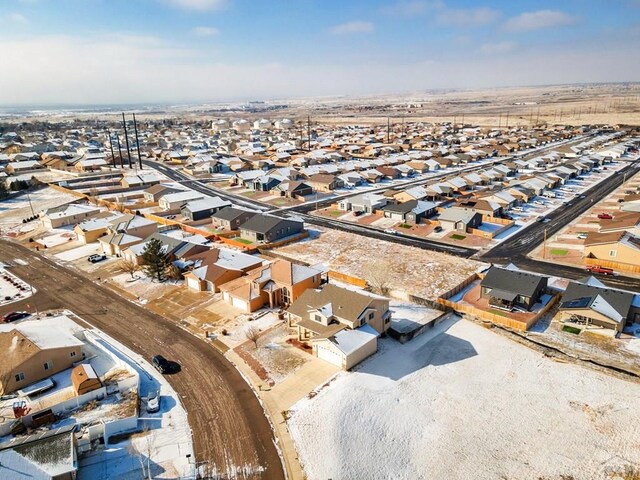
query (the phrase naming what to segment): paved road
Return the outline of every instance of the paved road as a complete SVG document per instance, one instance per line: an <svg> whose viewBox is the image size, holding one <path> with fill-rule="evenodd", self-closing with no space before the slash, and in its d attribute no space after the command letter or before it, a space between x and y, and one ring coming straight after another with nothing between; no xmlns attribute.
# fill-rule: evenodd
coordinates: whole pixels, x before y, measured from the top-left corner
<svg viewBox="0 0 640 480"><path fill-rule="evenodd" d="M95 283L88 277L59 265L25 247L0 239L0 262L12 262L11 271L34 286L38 291L34 298L0 308L0 313L22 308L25 304L36 305L38 309L63 308L71 310L128 347L147 358L159 353L183 366L181 372L166 377L179 395L188 413L189 422L193 432L196 460L215 467L221 478L252 479L256 478L283 479L284 475L280 458L274 444L273 434L260 404L251 389L233 366L217 350L166 319L124 299L115 293ZM28 264L24 266L15 263L13 259L24 259ZM253 473L244 473L253 469Z"/></svg>
<svg viewBox="0 0 640 480"><path fill-rule="evenodd" d="M558 209L546 216L551 220L547 223L536 222L524 228L516 234L479 257L483 261L500 264L513 263L522 268L536 272L560 276L573 279L584 277L586 273L584 268L561 265L530 259L527 255L532 249L543 242L545 229L549 238L624 183L624 177L629 178L637 173L640 169L635 162L629 164L616 174L592 188L584 194L584 199L578 198L571 200L571 204ZM611 277L605 276L599 276L602 281L609 286L640 291L640 279L636 278L620 276Z"/></svg>

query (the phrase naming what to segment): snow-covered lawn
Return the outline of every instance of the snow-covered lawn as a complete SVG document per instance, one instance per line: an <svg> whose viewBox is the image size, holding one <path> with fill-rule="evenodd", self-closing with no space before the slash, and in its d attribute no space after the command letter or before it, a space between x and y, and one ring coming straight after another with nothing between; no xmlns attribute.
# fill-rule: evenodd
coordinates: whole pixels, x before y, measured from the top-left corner
<svg viewBox="0 0 640 480"><path fill-rule="evenodd" d="M24 229L25 232L32 228L33 223L27 224L22 224L22 219L27 218L44 210L77 200L77 197L47 187L43 189L32 192L28 196L25 194L0 201L0 225L4 234L10 228L16 231Z"/></svg>
<svg viewBox="0 0 640 480"><path fill-rule="evenodd" d="M259 313L247 314L240 314L234 317L233 321L224 324L223 328L227 331L227 335L223 335L217 330L219 340L231 348L233 348L247 341L246 329L250 327L256 328L260 331L265 331L279 321L276 310L267 312L263 315ZM208 308L215 313L216 307L220 304L225 307L228 305L221 300ZM256 320L249 320L253 317ZM255 318L257 315L260 318ZM227 307L225 310L229 310Z"/></svg>
<svg viewBox="0 0 640 480"><path fill-rule="evenodd" d="M183 282L179 282L167 280L163 282L158 282L146 276L143 271L135 272L133 280L129 273L124 273L113 275L110 280L122 289L135 296L143 303L162 297L164 294L181 286Z"/></svg>
<svg viewBox="0 0 640 480"><path fill-rule="evenodd" d="M395 243L388 242L336 230L327 230L318 228L308 239L276 249L276 252L308 263L312 265L323 263L333 270L366 279L368 270L382 268L388 272L388 279L391 289L403 291L425 298L434 298L457 285L485 265L479 262L433 251L428 251Z"/></svg>
<svg viewBox="0 0 640 480"><path fill-rule="evenodd" d="M90 255L98 253L100 251L100 247L98 243L92 243L88 244L82 245L81 246L55 254L56 258L63 261L69 262L83 258L89 257Z"/></svg>
<svg viewBox="0 0 640 480"><path fill-rule="evenodd" d="M352 372L342 372L314 398L301 400L293 407L289 427L309 480L332 478L459 479L489 479L560 478L564 475L577 479L607 478L607 470L640 463L640 430L636 429L640 418L640 386L574 365L555 362L469 321L446 321L403 346L388 338L379 340L380 352Z"/></svg>
<svg viewBox="0 0 640 480"><path fill-rule="evenodd" d="M24 299L32 295L35 290L28 284L15 275L0 266L0 305L3 305Z"/></svg>

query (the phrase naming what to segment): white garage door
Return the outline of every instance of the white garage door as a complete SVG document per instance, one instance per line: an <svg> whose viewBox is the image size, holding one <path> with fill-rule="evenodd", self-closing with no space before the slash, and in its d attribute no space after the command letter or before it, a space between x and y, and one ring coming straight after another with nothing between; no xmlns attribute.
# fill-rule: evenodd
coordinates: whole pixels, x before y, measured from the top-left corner
<svg viewBox="0 0 640 480"><path fill-rule="evenodd" d="M188 286L191 289L198 291L200 290L200 283L198 279L189 277L187 280Z"/></svg>
<svg viewBox="0 0 640 480"><path fill-rule="evenodd" d="M248 311L247 302L243 300L233 297L232 298L232 306L243 310L244 311Z"/></svg>
<svg viewBox="0 0 640 480"><path fill-rule="evenodd" d="M333 350L325 347L321 344L317 344L317 354L318 358L322 359L332 364L342 368L343 363L343 359L342 355L338 354Z"/></svg>

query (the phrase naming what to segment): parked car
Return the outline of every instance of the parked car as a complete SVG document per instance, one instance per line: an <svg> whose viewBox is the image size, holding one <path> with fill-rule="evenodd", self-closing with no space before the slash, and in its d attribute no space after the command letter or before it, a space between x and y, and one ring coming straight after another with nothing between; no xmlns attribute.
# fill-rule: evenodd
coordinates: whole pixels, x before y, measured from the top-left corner
<svg viewBox="0 0 640 480"><path fill-rule="evenodd" d="M161 373L163 374L168 372L170 368L170 364L168 360L161 355L157 355L152 358L152 363L155 368Z"/></svg>
<svg viewBox="0 0 640 480"><path fill-rule="evenodd" d="M360 216L365 212L361 211L355 211L354 210L353 215L357 217L358 216Z"/></svg>
<svg viewBox="0 0 640 480"><path fill-rule="evenodd" d="M578 239L586 239L588 235L587 233L583 232L581 234L580 232L577 236Z"/></svg>
<svg viewBox="0 0 640 480"><path fill-rule="evenodd" d="M536 222L543 222L547 219L546 218L543 214L543 216L539 216L536 218Z"/></svg>
<svg viewBox="0 0 640 480"><path fill-rule="evenodd" d="M103 254L92 254L94 255L90 255L87 260L91 263L95 263L100 262L106 260L107 256Z"/></svg>
<svg viewBox="0 0 640 480"><path fill-rule="evenodd" d="M441 232L443 231L443 227L438 225L438 226L435 227L433 231L436 232Z"/></svg>
<svg viewBox="0 0 640 480"><path fill-rule="evenodd" d="M613 216L607 213L600 213L602 214L598 214L597 217L599 219L613 219Z"/></svg>
<svg viewBox="0 0 640 480"><path fill-rule="evenodd" d="M513 209L511 210L518 212L524 212L524 208L519 206L515 206L511 208Z"/></svg>
<svg viewBox="0 0 640 480"><path fill-rule="evenodd" d="M389 228L390 229L385 229L384 232L390 234L396 234L397 232L396 230Z"/></svg>
<svg viewBox="0 0 640 480"><path fill-rule="evenodd" d="M535 203L541 205L546 205L546 204L543 200L539 199L537 199L533 201Z"/></svg>
<svg viewBox="0 0 640 480"><path fill-rule="evenodd" d="M20 312L12 312L8 313L3 317L3 321L7 323L19 320L30 316L31 314L27 312L23 311L18 311Z"/></svg>
<svg viewBox="0 0 640 480"><path fill-rule="evenodd" d="M159 392L155 391L151 391L147 396L146 409L148 413L154 413L160 410L160 398Z"/></svg>
<svg viewBox="0 0 640 480"><path fill-rule="evenodd" d="M614 271L612 269L604 267L599 266L595 265L597 266L587 266L586 270L591 273L606 275L613 275Z"/></svg>

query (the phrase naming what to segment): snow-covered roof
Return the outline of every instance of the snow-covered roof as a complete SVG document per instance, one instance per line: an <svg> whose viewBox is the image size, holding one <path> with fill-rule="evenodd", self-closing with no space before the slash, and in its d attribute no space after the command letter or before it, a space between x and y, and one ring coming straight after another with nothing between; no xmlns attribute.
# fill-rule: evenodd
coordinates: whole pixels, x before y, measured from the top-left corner
<svg viewBox="0 0 640 480"><path fill-rule="evenodd" d="M372 326L366 324L354 330L342 330L329 339L332 343L346 355L349 355L357 351L372 341L376 341L378 334Z"/></svg>

